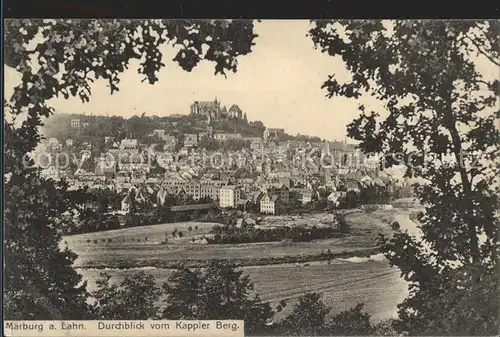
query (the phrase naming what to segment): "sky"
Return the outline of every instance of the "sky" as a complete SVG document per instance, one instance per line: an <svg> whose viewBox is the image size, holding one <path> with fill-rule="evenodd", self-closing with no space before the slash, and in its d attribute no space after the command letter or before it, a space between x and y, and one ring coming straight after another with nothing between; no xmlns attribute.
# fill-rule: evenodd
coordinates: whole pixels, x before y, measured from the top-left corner
<svg viewBox="0 0 500 337"><path fill-rule="evenodd" d="M177 50L167 44L163 48L163 62L167 65L158 73L159 81L153 85L140 81L144 78L137 73L139 62L131 63L129 70L120 75L120 91L111 95L105 80L96 81L92 86L92 96L89 103L83 103L77 98L58 98L50 101L51 106L55 108L56 113L92 113L96 115L117 115L125 117L142 114L164 116L174 114L188 114L191 102L217 99L229 108L233 104L237 104L247 115L249 120L259 120L269 127L283 128L290 134L300 133L332 140L345 140L347 124L359 115L357 107L360 103L384 115L385 112L381 103L370 97L363 97L357 100L342 97L326 98L326 90L320 88L329 75L334 74L341 83L350 77L341 59L331 57L314 48L311 38L306 36L310 26L309 20L265 20L255 23L255 32L258 36L250 54L238 57L238 73L228 73L226 78L221 75L214 75L215 64L207 61L201 62L190 72L184 71L173 60ZM11 88L20 83L20 74L12 69L5 69L5 97L11 97ZM476 62L479 70L488 77L497 78L499 70L487 62Z"/></svg>
<svg viewBox="0 0 500 337"><path fill-rule="evenodd" d="M190 104L194 101L212 100L216 98L229 108L233 104L237 104L247 115L249 120L261 120L266 126L283 128L290 134L300 133L332 140L344 140L346 136L346 125L358 115L357 107L360 101L343 98L327 99L325 90L320 87L330 74L334 73L341 78L349 75L341 60L335 59L314 49L311 39L306 35L310 26L309 20L265 20L255 24L255 32L258 36L250 54L238 58L238 73L228 73L226 78L220 75L214 76L215 64L210 62L202 62L190 72L183 71L173 60L176 52L171 46L165 46L163 60L166 65L159 73L159 81L153 85L141 81L142 77L137 72L138 63L132 64L128 71L121 75L120 91L111 95L105 81L96 81L92 88L92 96L89 103L82 103L78 98L64 99L53 99L50 103L58 113L92 113L98 115L118 115L126 117L143 114L163 116L173 114L188 114ZM20 77L13 69L5 72L6 90L20 82Z"/></svg>

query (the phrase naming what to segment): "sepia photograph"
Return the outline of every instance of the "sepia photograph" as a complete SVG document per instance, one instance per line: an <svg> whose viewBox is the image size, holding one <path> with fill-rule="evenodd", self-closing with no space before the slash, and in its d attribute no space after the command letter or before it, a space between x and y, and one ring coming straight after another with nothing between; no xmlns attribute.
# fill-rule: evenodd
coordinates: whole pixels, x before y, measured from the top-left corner
<svg viewBox="0 0 500 337"><path fill-rule="evenodd" d="M500 20L348 19L295 20L193 19L8 19L4 21L3 302L4 336L499 336L499 216Z"/></svg>

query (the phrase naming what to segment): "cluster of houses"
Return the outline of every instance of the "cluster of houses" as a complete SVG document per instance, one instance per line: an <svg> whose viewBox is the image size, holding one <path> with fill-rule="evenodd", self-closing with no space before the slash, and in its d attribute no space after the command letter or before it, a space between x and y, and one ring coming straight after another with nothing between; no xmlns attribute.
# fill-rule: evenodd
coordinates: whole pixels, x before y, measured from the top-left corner
<svg viewBox="0 0 500 337"><path fill-rule="evenodd" d="M184 179L178 175L177 177L165 177L161 183L154 182L150 185L158 192L150 198L157 205L164 205L168 195L180 200L186 199L188 196L194 201L204 200L208 203L216 202L220 208L236 208L245 211L256 211L267 214L283 214L288 207L296 205L306 205L315 200L327 202L337 207L348 192L359 194L363 188L372 186L377 188L390 189L392 181L390 177L384 174L380 174L376 176L365 175L357 179L351 177L335 178L324 184L316 182L307 182L306 186L302 186L297 180L288 178L255 181L250 181L226 179ZM128 211L128 194L122 207L122 211ZM140 202L144 196L139 191L137 197ZM144 190L143 186L149 186L144 184L137 187L137 191Z"/></svg>
<svg viewBox="0 0 500 337"><path fill-rule="evenodd" d="M169 195L177 198L190 197L193 201L208 200L218 203L220 208L240 208L244 210L254 210L268 214L277 214L294 205L305 205L315 200L324 200L337 206L349 191L358 194L367 186L388 189L395 184L405 184L382 172L368 167L353 167L348 163L360 155L353 146L344 142L323 142L314 144L304 141L283 141L279 139L285 130L266 128L261 137L245 137L240 134L214 133L213 138L222 142L242 139L249 142L249 148L223 153L226 158L236 158L231 164L220 167L212 167L201 159L211 155L210 151L197 147L201 134L183 134L183 146L179 147L179 139L159 129L153 131L152 136L161 141L162 146L140 144L139 139L127 138L117 142L112 134L104 139L105 149L95 158L91 158L92 143L84 144L84 150L77 153L79 160L93 161L89 168L79 164L75 171L55 165L44 167L42 173L47 177L67 180L71 188L76 189L85 186L96 189L106 188L121 192L134 190L137 198L141 202L149 198L156 205L163 205ZM212 118L227 116L234 118L243 118L243 112L235 104L228 110L216 100L212 102L194 102L190 108L191 114L199 114ZM328 167L310 165L302 159L304 154L311 153L313 149L317 149L316 159L327 156L339 159ZM67 139L64 143L52 137L41 151L47 153L56 153L73 147L73 140ZM124 193L122 208L126 212L129 208L131 193ZM70 127L83 127L73 120ZM154 165L160 165L163 170L156 170Z"/></svg>

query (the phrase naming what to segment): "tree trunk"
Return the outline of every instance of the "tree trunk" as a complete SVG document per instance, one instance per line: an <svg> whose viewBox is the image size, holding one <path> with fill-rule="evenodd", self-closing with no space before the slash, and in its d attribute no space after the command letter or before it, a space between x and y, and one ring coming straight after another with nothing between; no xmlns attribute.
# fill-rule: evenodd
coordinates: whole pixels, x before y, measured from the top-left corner
<svg viewBox="0 0 500 337"><path fill-rule="evenodd" d="M443 98L447 101L447 106L443 112L445 117L443 121L451 136L453 145L453 151L457 165L457 169L460 175L463 188L465 207L463 210L463 217L466 222L470 239L470 249L471 261L474 265L478 263L480 258L479 243L477 235L476 224L473 213L474 209L472 198L472 190L471 181L468 176L466 167L463 165L462 156L462 141L456 126L456 119L453 113L452 106L453 101L452 97L453 85L453 77L449 76L445 82L445 89L446 93ZM457 46L454 44L450 46L449 51L456 50Z"/></svg>
<svg viewBox="0 0 500 337"><path fill-rule="evenodd" d="M467 223L470 240L470 250L472 261L474 264L479 262L480 257L479 248L479 243L477 235L476 224L473 213L472 190L471 182L468 176L466 168L462 164L462 149L460 137L456 128L454 127L449 127L448 129L451 135L453 143L453 150L458 167L462 183L465 202L464 219Z"/></svg>

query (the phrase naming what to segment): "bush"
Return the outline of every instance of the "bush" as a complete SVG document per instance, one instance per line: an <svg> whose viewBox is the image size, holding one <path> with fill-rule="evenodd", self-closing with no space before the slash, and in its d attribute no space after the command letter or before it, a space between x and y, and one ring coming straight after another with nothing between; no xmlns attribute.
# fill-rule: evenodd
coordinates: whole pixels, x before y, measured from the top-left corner
<svg viewBox="0 0 500 337"><path fill-rule="evenodd" d="M158 317L158 309L155 305L158 301L161 293L155 282L154 277L143 272L140 272L126 278L118 285L110 283L110 276L104 273L100 273L100 277L97 281L97 290L92 294L96 301L95 308L96 315L99 319L116 320L144 320Z"/></svg>
<svg viewBox="0 0 500 337"><path fill-rule="evenodd" d="M168 295L167 305L163 313L163 318L174 319L189 319L198 320L209 319L213 320L234 319L241 319L245 321L245 333L261 333L266 329L265 322L273 316L269 303L261 301L258 296L253 295L253 286L248 275L243 276L243 271L237 270L234 266L218 261L212 261L207 268L199 269L190 269L182 266L168 278L168 280L163 286Z"/></svg>
<svg viewBox="0 0 500 337"><path fill-rule="evenodd" d="M283 321L280 328L281 332L287 335L305 336L318 335L324 334L326 326L326 317L330 311L320 297L319 293L307 293L298 298L298 302L294 306L292 311Z"/></svg>
<svg viewBox="0 0 500 337"><path fill-rule="evenodd" d="M394 320L392 319L382 321L373 327L373 335L378 336L398 336L400 335L397 331L394 325Z"/></svg>
<svg viewBox="0 0 500 337"><path fill-rule="evenodd" d="M211 233L216 235L211 239L209 239L209 243L214 244L225 244L264 242L282 242L285 240L292 242L309 242L313 240L332 238L340 237L344 235L339 229L330 227L289 227L282 227L270 229L257 229L253 227L247 227L239 228L229 225L224 226L214 226Z"/></svg>
<svg viewBox="0 0 500 337"><path fill-rule="evenodd" d="M328 325L328 330L331 335L358 336L367 336L373 334L373 329L370 323L370 315L362 312L364 304L360 303L353 308L335 315L330 321Z"/></svg>

